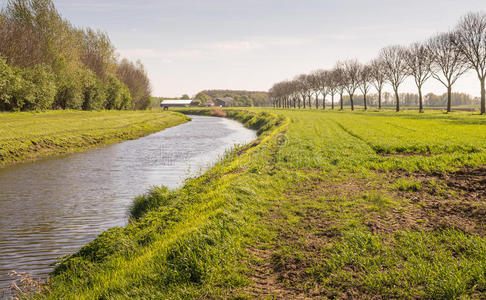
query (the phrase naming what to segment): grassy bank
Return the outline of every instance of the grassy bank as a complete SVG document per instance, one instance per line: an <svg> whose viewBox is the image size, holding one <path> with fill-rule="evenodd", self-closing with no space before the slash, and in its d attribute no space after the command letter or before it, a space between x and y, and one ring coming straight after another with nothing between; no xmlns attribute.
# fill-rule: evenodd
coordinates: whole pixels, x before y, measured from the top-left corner
<svg viewBox="0 0 486 300"><path fill-rule="evenodd" d="M486 181L486 118L465 113L445 115L441 113L340 112L267 110L247 112L228 110L227 115L259 131L259 140L234 152L201 177L189 180L182 189L175 191L159 188L137 199L132 210L133 219L127 227L111 229L58 266L49 284L50 292L39 296L53 299L75 297L87 299L154 298L274 298L291 299L300 297L411 298L447 298L464 297L483 298L486 294L486 197L484 185Z"/></svg>
<svg viewBox="0 0 486 300"><path fill-rule="evenodd" d="M126 111L111 111L93 112L71 111L52 111L41 113L0 113L0 167L7 164L68 152L80 151L89 148L130 139L134 139L187 121L187 118L177 113L156 111L138 111L134 112Z"/></svg>

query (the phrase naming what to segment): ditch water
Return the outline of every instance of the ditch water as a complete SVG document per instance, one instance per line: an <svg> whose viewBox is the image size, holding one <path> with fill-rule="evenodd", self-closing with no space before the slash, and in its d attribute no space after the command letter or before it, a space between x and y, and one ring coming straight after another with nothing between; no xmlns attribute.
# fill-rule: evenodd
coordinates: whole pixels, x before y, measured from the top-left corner
<svg viewBox="0 0 486 300"><path fill-rule="evenodd" d="M147 191L150 187L164 185L172 189L181 187L185 179L197 175L211 167L228 150L239 144L245 144L256 139L256 133L246 128L239 123L228 119L212 117L191 116L192 121L142 138L87 151L82 153L71 154L29 163L24 163L0 169L0 289L9 285L12 279L8 274L12 271L29 273L35 277L46 277L59 257L72 253L110 227L126 225L128 219L127 211L135 197Z"/></svg>

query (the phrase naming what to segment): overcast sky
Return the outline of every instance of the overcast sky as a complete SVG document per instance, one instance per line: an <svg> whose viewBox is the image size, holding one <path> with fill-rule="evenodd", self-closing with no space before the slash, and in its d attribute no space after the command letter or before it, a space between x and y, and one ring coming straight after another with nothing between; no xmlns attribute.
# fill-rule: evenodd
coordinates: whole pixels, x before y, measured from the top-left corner
<svg viewBox="0 0 486 300"><path fill-rule="evenodd" d="M469 11L486 11L486 0L171 0L53 0L61 14L76 26L97 28L107 32L121 55L133 60L140 59L148 71L155 96L179 96L185 93L192 95L203 89L231 89L268 90L273 83L319 68L332 68L337 60L356 58L365 63L375 56L381 48L393 44L406 45L415 41L421 41L438 32L445 31L453 27L461 16ZM458 81L453 90L479 95L479 84L472 72ZM444 93L445 89L432 79L423 89L427 92ZM412 82L408 82L403 86L402 91L416 92Z"/></svg>

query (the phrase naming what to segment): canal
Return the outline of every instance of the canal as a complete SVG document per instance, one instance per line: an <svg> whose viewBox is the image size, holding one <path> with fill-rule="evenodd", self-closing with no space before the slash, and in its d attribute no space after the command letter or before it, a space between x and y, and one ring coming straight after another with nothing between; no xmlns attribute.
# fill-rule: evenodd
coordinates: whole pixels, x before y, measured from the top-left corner
<svg viewBox="0 0 486 300"><path fill-rule="evenodd" d="M222 118L199 116L190 116L192 121L141 138L87 151L82 153L70 154L28 163L23 163L0 169L0 273L0 288L8 286L12 279L8 274L13 271L30 273L35 277L46 277L59 257L72 253L110 227L126 225L128 219L127 211L135 197L147 191L150 187L164 185L172 189L180 188L186 179L197 175L211 167L230 149L236 145L248 143L256 138L256 133L246 128L236 121Z"/></svg>

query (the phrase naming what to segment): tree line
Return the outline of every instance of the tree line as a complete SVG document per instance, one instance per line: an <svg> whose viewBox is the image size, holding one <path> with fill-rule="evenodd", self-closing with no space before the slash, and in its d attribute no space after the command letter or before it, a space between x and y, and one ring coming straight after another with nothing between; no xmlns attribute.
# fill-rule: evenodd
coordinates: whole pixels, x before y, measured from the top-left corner
<svg viewBox="0 0 486 300"><path fill-rule="evenodd" d="M461 18L459 22L453 30L438 34L424 41L414 43L408 46L394 45L383 48L375 59L366 64L360 63L356 58L337 62L334 68L330 70L317 70L307 74L301 74L293 79L280 82L273 85L269 91L274 107L292 108L321 107L326 108L326 97L330 96L332 109L335 107L335 97L339 97L338 105L343 109L345 93L349 98L350 106L354 111L356 93L362 94L364 109L368 108L368 97L372 87L378 94L378 108L382 109L382 95L385 84L389 84L393 89L396 111L400 111L401 101L399 87L408 77L412 77L417 87L419 111L423 113L424 105L424 100L422 88L425 82L431 78L438 80L445 88L447 92L446 110L450 113L452 104L453 86L458 79L469 70L474 70L479 80L481 92L480 103L481 114L486 114L486 94L485 90L486 68L486 13L469 13Z"/></svg>
<svg viewBox="0 0 486 300"><path fill-rule="evenodd" d="M478 97L473 98L471 95L464 93L452 92L451 95L452 106L466 106L468 108L480 105L480 98ZM423 103L425 107L441 108L446 107L448 98L447 92L440 95L437 95L433 93L428 93L423 96ZM399 95L400 103L400 107L418 107L419 103L419 95L415 93L400 92ZM384 91L382 94L381 101L382 107L395 107L395 98L394 94L388 91ZM367 103L369 106L378 107L378 94L371 94L367 96ZM353 100L355 106L364 106L363 95L360 94L354 95ZM344 106L351 106L349 95L343 95L344 102Z"/></svg>
<svg viewBox="0 0 486 300"><path fill-rule="evenodd" d="M143 65L139 62L134 63L125 59L119 60L116 50L106 33L88 28L78 28L72 25L59 14L51 0L9 0L0 12L0 111L18 111L60 109L92 110L107 109L145 109L150 106L151 92L150 82Z"/></svg>
<svg viewBox="0 0 486 300"><path fill-rule="evenodd" d="M234 100L233 106L244 107L248 107L255 106L260 107L271 106L272 104L269 99L268 92L257 91L235 90L205 90L198 93L193 99L198 100L203 106L210 99L229 97L233 98Z"/></svg>

